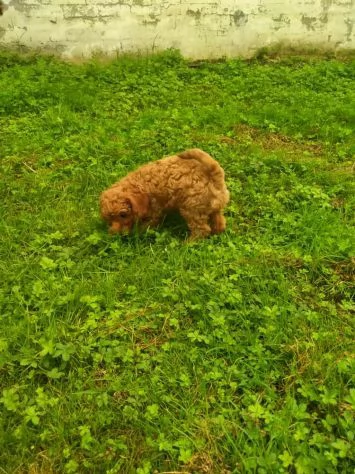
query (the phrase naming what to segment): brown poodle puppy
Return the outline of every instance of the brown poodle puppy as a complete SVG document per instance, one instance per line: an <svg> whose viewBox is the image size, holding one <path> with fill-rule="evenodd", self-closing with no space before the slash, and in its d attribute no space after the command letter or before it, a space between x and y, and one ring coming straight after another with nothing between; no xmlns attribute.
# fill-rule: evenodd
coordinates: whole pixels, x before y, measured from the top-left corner
<svg viewBox="0 0 355 474"><path fill-rule="evenodd" d="M102 193L100 198L101 216L109 224L111 233L127 233L137 224L144 227L157 225L164 214L173 210L177 210L186 221L191 233L191 239L201 238L213 233L219 233L224 231L226 226L223 210L229 200L229 194L224 179L224 172L220 165L209 155L200 149L191 149L177 155L172 156L144 165L131 173Z"/></svg>

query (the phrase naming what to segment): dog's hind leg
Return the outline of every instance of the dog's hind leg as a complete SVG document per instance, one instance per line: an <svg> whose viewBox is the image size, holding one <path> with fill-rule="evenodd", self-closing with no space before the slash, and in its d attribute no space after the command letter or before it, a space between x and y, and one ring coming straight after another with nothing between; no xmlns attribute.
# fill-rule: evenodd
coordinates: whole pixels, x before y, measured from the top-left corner
<svg viewBox="0 0 355 474"><path fill-rule="evenodd" d="M196 214L196 211L192 212L184 209L180 209L180 214L185 220L187 224L190 231L190 235L189 240L194 240L206 237L211 234L211 228L208 222L210 216L202 214Z"/></svg>
<svg viewBox="0 0 355 474"><path fill-rule="evenodd" d="M210 219L211 231L214 234L220 233L224 231L226 227L226 221L221 211L219 211L210 215Z"/></svg>

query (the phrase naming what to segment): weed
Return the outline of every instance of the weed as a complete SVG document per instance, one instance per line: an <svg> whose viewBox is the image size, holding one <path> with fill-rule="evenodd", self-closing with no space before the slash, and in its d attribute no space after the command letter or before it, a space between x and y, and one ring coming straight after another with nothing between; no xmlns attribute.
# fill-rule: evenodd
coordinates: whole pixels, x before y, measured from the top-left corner
<svg viewBox="0 0 355 474"><path fill-rule="evenodd" d="M354 63L312 58L288 61L256 61L229 60L191 64L172 51L156 56L136 58L124 57L109 63L67 64L49 57L0 55L1 252L0 325L0 468L5 472L66 472L146 473L171 471L205 473L250 472L351 473L354 465L354 411L355 407L353 326L354 300ZM227 212L227 233L188 246L183 242L187 230L178 218L170 217L159 230L126 237L109 237L98 215L98 194L108 185L142 163L193 146L207 149L225 168L232 199Z"/></svg>

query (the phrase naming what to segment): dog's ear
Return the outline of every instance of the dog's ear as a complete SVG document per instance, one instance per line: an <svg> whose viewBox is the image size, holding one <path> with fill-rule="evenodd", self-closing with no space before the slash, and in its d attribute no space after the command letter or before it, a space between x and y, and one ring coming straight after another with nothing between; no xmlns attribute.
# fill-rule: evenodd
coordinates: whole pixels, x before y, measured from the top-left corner
<svg viewBox="0 0 355 474"><path fill-rule="evenodd" d="M131 195L127 196L127 200L130 204L133 212L137 218L141 218L146 217L149 211L149 205L150 203L148 194L144 193L139 194Z"/></svg>

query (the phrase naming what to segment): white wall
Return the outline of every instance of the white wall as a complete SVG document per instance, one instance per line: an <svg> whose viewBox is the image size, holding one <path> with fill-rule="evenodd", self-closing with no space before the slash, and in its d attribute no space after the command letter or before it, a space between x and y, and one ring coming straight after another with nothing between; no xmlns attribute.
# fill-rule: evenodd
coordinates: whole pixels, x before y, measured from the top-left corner
<svg viewBox="0 0 355 474"><path fill-rule="evenodd" d="M55 51L66 57L87 56L98 50L110 53L117 51L154 51L171 47L180 49L183 55L193 58L250 55L261 47L280 42L290 45L315 45L327 48L355 48L353 27L355 19L355 0L193 0L37 0L2 0L5 5L0 21L0 45L25 46L32 48L40 48L46 51Z"/></svg>

